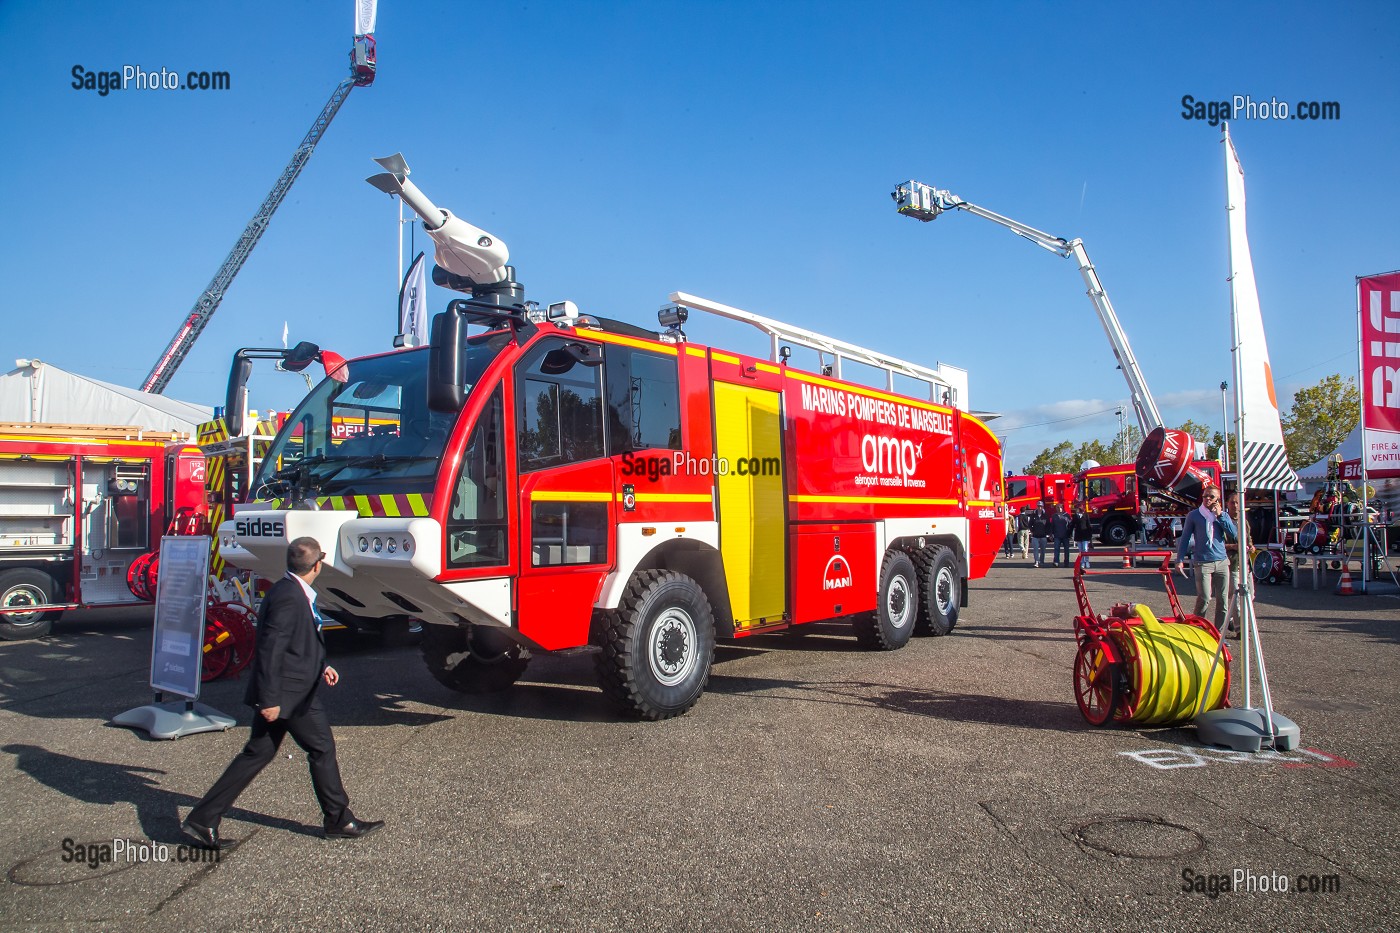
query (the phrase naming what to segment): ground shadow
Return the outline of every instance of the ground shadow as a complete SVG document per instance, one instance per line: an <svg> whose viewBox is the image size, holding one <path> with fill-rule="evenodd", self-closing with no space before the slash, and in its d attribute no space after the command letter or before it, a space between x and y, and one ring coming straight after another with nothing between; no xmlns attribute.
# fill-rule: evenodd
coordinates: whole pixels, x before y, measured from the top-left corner
<svg viewBox="0 0 1400 933"><path fill-rule="evenodd" d="M164 770L80 758L53 752L35 745L12 743L0 748L15 757L15 768L63 795L84 803L103 805L127 803L134 807L143 833L152 841L174 844L186 841L180 830L180 808L193 808L199 797L164 789L156 779L167 774ZM320 835L319 829L284 819L254 813L235 807L227 814L232 818L262 826L308 835Z"/></svg>

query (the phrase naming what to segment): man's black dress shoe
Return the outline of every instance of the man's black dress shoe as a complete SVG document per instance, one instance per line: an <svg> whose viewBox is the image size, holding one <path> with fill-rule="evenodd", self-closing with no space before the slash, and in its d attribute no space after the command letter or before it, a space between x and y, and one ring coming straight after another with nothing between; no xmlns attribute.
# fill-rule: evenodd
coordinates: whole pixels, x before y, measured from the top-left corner
<svg viewBox="0 0 1400 933"><path fill-rule="evenodd" d="M384 826L384 821L358 820L352 820L336 828L325 827L325 836L329 839L357 839L375 832Z"/></svg>
<svg viewBox="0 0 1400 933"><path fill-rule="evenodd" d="M181 825L182 833L197 845L205 849L216 850L226 849L234 845L233 841L221 839L216 828L207 827L194 823L187 819Z"/></svg>

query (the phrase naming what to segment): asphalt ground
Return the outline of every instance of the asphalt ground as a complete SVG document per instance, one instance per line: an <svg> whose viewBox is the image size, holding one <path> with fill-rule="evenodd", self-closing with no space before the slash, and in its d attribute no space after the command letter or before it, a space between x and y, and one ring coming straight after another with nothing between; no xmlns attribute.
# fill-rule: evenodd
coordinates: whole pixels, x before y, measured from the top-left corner
<svg viewBox="0 0 1400 933"><path fill-rule="evenodd" d="M5 929L416 930L1394 930L1397 923L1400 743L1395 730L1400 599L1263 585L1256 603L1276 706L1302 728L1298 751L1251 755L1201 747L1192 728L1087 727L1071 694L1073 592L1069 572L1013 559L976 584L955 633L887 653L863 652L839 626L721 645L707 694L687 716L655 724L619 720L593 684L592 659L584 654L537 659L514 690L488 699L459 696L434 682L412 648L342 640L332 654L343 680L330 697L342 768L357 814L389 825L363 841L324 841L303 755L290 743L238 802L222 829L240 843L216 864L187 864L177 823L242 746L250 719L239 680L206 685L203 701L239 719L235 730L160 742L107 721L148 701L149 613L139 611L75 614L41 642L0 643L0 866L0 927ZM1096 608L1128 597L1166 611L1158 580L1122 577L1092 584ZM103 860L100 844L166 845L170 861ZM1247 890L1221 890L1237 870Z"/></svg>

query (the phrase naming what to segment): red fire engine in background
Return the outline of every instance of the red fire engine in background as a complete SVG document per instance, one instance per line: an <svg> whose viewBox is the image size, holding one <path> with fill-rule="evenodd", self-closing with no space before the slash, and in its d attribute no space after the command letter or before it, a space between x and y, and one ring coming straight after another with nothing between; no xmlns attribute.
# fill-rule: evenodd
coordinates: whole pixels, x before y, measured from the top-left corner
<svg viewBox="0 0 1400 933"><path fill-rule="evenodd" d="M0 638L12 639L42 636L65 609L138 604L128 588L128 572L134 562L157 546L161 536L179 516L194 522L205 515L205 458L195 445L134 427L22 424L0 425Z"/></svg>
<svg viewBox="0 0 1400 933"><path fill-rule="evenodd" d="M534 652L594 648L602 688L630 713L653 720L683 713L697 701L709 676L715 640L834 619L850 621L862 645L900 649L914 633L946 634L967 602L966 583L986 574L1005 531L1000 442L967 410L967 373L951 366L923 367L690 295L675 293L659 315L659 332L581 314L573 304L527 305L499 240L434 206L406 179L407 168L397 156L373 182L413 207L438 245L434 282L469 293L433 321L431 346L352 360L323 380L287 419L253 480L254 496L217 530L222 558L270 577L282 571L287 543L310 534L328 555L316 584L321 611L339 618L413 616L427 623L423 651L433 676L454 689L471 692L508 687ZM772 358L762 359L690 343L680 328L695 309L757 325L772 339ZM843 379L842 363L862 363L884 373L884 390ZM793 345L817 351L817 372L804 372L788 365ZM923 399L895 392L895 378L923 383Z"/></svg>
<svg viewBox="0 0 1400 933"><path fill-rule="evenodd" d="M1110 547L1124 547L1145 527L1152 544L1164 547L1175 546L1180 520L1190 511L1198 506L1198 485L1186 490L1166 488L1141 481L1137 463L1089 466L1074 475L1076 503L1083 505L1101 542ZM1189 460L1190 472L1200 481L1207 479L1218 486L1221 482L1221 465L1215 460Z"/></svg>

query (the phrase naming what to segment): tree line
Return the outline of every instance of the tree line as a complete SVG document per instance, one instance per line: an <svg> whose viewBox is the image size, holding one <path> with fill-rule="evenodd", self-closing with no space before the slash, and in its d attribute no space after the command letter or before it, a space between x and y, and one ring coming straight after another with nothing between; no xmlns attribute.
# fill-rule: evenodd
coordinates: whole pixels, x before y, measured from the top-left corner
<svg viewBox="0 0 1400 933"><path fill-rule="evenodd" d="M1356 426L1359 420L1360 395L1354 378L1334 374L1294 394L1292 408L1280 414L1289 464L1297 469L1310 465L1332 451ZM1021 470L1024 474L1076 473L1087 459L1104 464L1128 462L1135 458L1143 440L1141 429L1131 425L1120 431L1110 441L1092 440L1075 444L1068 440L1044 449ZM1205 444L1209 455L1219 459L1221 450L1228 444L1229 461L1233 466L1237 461L1233 432L1227 439L1222 432L1188 419L1178 427Z"/></svg>

